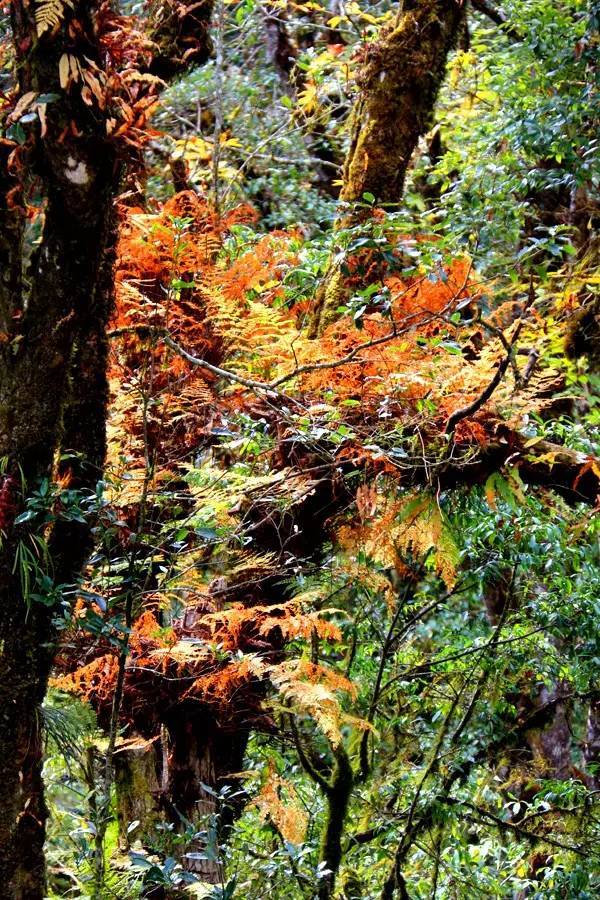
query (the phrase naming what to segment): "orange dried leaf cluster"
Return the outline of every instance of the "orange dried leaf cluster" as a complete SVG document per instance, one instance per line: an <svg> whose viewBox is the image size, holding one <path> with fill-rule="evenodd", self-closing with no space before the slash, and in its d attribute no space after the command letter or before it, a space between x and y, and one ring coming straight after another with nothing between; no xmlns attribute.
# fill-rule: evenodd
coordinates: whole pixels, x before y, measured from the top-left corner
<svg viewBox="0 0 600 900"><path fill-rule="evenodd" d="M123 510L137 509L151 459L153 475L147 496L153 498L170 481L181 484L194 456L213 444L212 430L230 426L231 414L241 410L251 417L274 416L264 399L175 353L163 341L166 333L195 358L263 382L355 353L350 364L303 372L284 386L302 402L310 428L346 424L358 432L337 449L337 462L360 460L371 479L383 471L397 484L399 473L362 439L360 428L368 429L383 415L434 435L452 412L479 395L501 357L502 347L487 347L470 363L455 346L447 351L443 342L461 333L459 324L452 333L448 315L478 293L468 259L456 259L438 280L387 278L391 297L391 319L367 309L358 328L346 317L330 325L318 340L308 340L298 325L298 311L283 304L285 274L296 264L298 235L278 231L260 239L244 255L232 258L231 225L254 220L254 212L245 205L218 219L205 200L188 190L172 198L158 214L123 210L116 281L117 303L113 322L111 444L111 465L117 471L123 458L127 476L113 502ZM134 623L126 672L124 713L142 734L150 732L165 711L181 700L216 705L228 715L260 715L263 684L268 682L293 709L313 717L332 744L339 742L345 717L338 694L354 693L352 684L329 668L285 658L284 647L292 641L339 641L340 627L307 596L273 604L259 591L223 608L197 586L186 586L186 610L170 632L161 629L155 613L147 611ZM380 565L404 571L407 557L432 557L434 567L450 589L456 576L457 549L442 513L429 493L399 502L372 482L360 488L356 498L358 522L338 528L337 541L349 576L359 574L357 548ZM312 493L317 487L287 450L290 423L276 419L275 444L262 461L265 468L238 481L229 477L229 453L235 458L235 441L221 446L225 457L204 463L205 481L185 483L187 508L210 508L218 526L233 529L259 503L267 520L272 509ZM116 651L107 650L56 683L84 696L101 708L107 706L116 678ZM467 444L483 444L494 423L489 410L458 424L457 438ZM394 602L384 575L371 585L382 593L390 609ZM153 692L155 721L144 721L143 710L149 690ZM185 551L200 553L192 534ZM241 597L232 570L229 590ZM204 565L200 555L191 566Z"/></svg>
<svg viewBox="0 0 600 900"><path fill-rule="evenodd" d="M176 621L172 629L161 628L155 614L147 609L134 623L129 640L129 654L125 671L123 713L142 735L151 733L161 715L174 704L184 699L219 705L232 718L249 708L248 688L266 678L277 684L279 689L290 694L304 692L297 686L311 681L328 685L326 690L352 690L351 683L320 666L272 662L282 648L282 641L315 633L327 641L341 638L340 630L316 611L302 612L300 603L293 600L283 604L246 607L238 603L225 610L187 615ZM105 716L111 706L118 673L118 649L113 647L86 664L73 668L66 659L65 666L70 671L53 679L53 687L82 696ZM152 717L145 710L149 690L153 697ZM252 702L255 713L261 698L255 696Z"/></svg>
<svg viewBox="0 0 600 900"><path fill-rule="evenodd" d="M291 782L281 777L277 772L273 762L269 761L264 782L258 794L253 800L252 805L256 806L264 820L270 820L275 826L286 841L299 845L304 839L308 824L308 814L301 804L294 786Z"/></svg>

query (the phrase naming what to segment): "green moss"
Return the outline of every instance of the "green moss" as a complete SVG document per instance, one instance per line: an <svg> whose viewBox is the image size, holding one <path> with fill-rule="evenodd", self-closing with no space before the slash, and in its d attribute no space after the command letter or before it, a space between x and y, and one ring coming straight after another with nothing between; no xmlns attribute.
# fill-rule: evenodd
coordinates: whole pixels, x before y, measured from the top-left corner
<svg viewBox="0 0 600 900"><path fill-rule="evenodd" d="M342 746L336 748L336 759L331 781L331 786L328 792L327 816L321 839L320 860L331 874L323 879L319 889L319 900L329 900L333 892L336 876L339 869L342 857L342 840L348 807L354 783L354 776L349 757Z"/></svg>
<svg viewBox="0 0 600 900"><path fill-rule="evenodd" d="M352 115L350 148L346 159L341 199L351 204L360 202L366 193L372 194L380 204L398 203L402 197L407 169L418 141L430 126L438 93L444 78L448 54L456 42L465 10L452 0L417 0L401 19L399 25L383 33L378 39L364 48L357 80L361 93ZM310 332L314 337L336 317L338 308L344 301L346 293L339 267L332 265L316 298ZM365 214L362 207L338 221L338 227L347 227L358 223Z"/></svg>

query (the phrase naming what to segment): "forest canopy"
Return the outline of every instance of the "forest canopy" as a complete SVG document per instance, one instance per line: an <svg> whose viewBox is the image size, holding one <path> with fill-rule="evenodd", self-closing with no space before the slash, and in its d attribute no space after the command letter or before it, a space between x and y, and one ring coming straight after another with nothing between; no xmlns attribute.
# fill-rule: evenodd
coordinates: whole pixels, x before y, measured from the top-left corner
<svg viewBox="0 0 600 900"><path fill-rule="evenodd" d="M600 895L600 236L599 0L382 0L372 3L337 0L8 0L0 18L0 894L7 899L273 900L589 900Z"/></svg>

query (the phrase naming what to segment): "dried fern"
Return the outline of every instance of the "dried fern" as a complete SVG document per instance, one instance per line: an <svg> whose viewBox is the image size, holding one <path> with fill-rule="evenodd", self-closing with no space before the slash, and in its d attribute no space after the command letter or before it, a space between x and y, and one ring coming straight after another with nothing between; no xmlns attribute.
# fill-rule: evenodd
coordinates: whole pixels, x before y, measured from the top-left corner
<svg viewBox="0 0 600 900"><path fill-rule="evenodd" d="M64 17L66 8L74 9L73 0L38 0L35 11L35 17L37 33L40 36L58 26L62 21Z"/></svg>

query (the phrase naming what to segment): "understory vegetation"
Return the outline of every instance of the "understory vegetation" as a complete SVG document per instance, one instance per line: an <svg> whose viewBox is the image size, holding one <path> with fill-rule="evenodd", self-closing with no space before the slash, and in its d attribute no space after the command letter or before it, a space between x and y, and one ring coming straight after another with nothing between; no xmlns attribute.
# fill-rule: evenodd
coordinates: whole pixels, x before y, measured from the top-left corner
<svg viewBox="0 0 600 900"><path fill-rule="evenodd" d="M12 1L2 14L0 117L0 764L0 894L10 900L61 898L273 900L589 900L600 895L600 269L600 104L598 74L600 3L588 0L408 0L398 3L256 0Z"/></svg>

